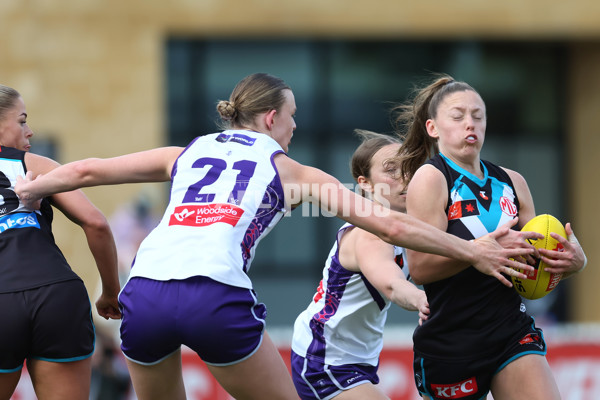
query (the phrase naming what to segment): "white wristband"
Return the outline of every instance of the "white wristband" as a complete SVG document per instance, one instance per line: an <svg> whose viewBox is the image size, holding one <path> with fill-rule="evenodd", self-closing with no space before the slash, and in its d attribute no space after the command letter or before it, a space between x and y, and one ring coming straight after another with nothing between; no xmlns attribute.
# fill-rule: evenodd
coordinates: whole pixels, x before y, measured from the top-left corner
<svg viewBox="0 0 600 400"><path fill-rule="evenodd" d="M569 242L577 245L581 248L583 253L584 259L584 263L582 267L579 271L580 272L584 270L587 265L587 258L583 249L580 244L574 233L569 235L568 234L568 238Z"/></svg>

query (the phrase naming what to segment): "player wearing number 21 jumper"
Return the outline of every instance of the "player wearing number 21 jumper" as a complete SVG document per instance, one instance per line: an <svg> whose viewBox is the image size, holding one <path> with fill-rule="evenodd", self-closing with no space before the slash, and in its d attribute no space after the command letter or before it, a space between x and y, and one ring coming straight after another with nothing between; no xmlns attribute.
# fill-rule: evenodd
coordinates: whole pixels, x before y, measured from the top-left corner
<svg viewBox="0 0 600 400"><path fill-rule="evenodd" d="M457 398L464 400L484 399L490 390L495 400L544 400L559 399L560 395L545 356L546 346L542 332L527 313L520 297L508 279L514 272L507 268L491 276L465 263L437 256L408 250L410 272L415 283L423 284L430 304L431 317L414 331L414 372L417 388L424 398L436 399ZM485 138L486 108L481 96L469 85L442 75L429 85L417 91L413 101L397 107L397 123L407 128L401 154L403 174L410 180L407 196L407 210L409 214L463 239L476 240L514 217L519 216L518 228L523 227L535 214L534 204L526 180L516 172L480 159L480 152ZM585 257L568 223L566 229L571 241L552 233L564 248L563 252L540 249L539 253L552 272L570 274L583 269Z"/></svg>
<svg viewBox="0 0 600 400"><path fill-rule="evenodd" d="M267 74L253 74L240 81L226 101L221 101L216 105L227 130L195 138L186 148L165 147L108 159L91 159L72 162L33 181L29 176L17 183L16 192L30 204L48 194L88 186L171 180L170 200L160 223L141 244L128 280L118 298L122 307L121 341L136 394L139 399L185 399L180 346L185 345L197 353L220 384L236 399L298 399L292 380L278 351L264 330L266 309L258 300L247 274L259 242L287 211L305 201L314 201L348 222L379 235L389 242L446 255L487 268L498 269L507 264L527 268L524 264L508 259L531 253L531 249L515 246L511 249L503 249L495 239L509 234L506 227L478 242L469 242L445 233L403 213L390 211L359 196L322 171L297 163L286 154L296 126L294 118L296 107L293 91L280 79ZM356 212L370 209L374 211L363 215ZM330 189L324 195L320 188Z"/></svg>

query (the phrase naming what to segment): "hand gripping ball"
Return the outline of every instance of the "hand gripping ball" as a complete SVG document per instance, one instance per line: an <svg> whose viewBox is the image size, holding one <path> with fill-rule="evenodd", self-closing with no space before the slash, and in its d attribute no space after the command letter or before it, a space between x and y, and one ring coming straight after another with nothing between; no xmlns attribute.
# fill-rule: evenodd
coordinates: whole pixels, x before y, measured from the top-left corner
<svg viewBox="0 0 600 400"><path fill-rule="evenodd" d="M547 264L537 258L533 272L524 271L515 267L517 271L527 274L528 278L524 280L517 277L511 277L513 286L521 296L527 299L538 299L543 297L555 289L562 277L562 274L552 273L544 271ZM567 237L564 227L560 221L554 217L548 214L542 214L531 219L522 229L522 231L533 231L543 234L545 238L535 240L529 239L529 241L534 247L552 250L563 251L563 245L549 235L552 231L565 238Z"/></svg>

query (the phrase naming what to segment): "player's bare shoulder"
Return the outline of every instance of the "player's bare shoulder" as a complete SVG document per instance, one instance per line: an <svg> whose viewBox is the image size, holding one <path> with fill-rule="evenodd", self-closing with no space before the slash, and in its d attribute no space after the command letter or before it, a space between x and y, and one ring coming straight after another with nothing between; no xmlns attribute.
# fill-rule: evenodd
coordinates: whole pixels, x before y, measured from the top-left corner
<svg viewBox="0 0 600 400"><path fill-rule="evenodd" d="M425 164L418 169L407 187L407 210L410 212L416 209L420 209L428 205L437 209L445 209L447 205L448 192L446 179L442 172L437 169L433 165Z"/></svg>

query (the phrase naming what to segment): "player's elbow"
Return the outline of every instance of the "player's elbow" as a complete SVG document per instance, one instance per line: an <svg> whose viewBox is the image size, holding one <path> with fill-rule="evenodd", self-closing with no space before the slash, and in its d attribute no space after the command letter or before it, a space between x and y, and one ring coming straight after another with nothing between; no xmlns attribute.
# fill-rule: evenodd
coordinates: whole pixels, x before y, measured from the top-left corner
<svg viewBox="0 0 600 400"><path fill-rule="evenodd" d="M405 224L397 220L391 219L385 223L378 235L381 239L388 243L398 246L403 246L405 240L403 239L407 233L406 231Z"/></svg>
<svg viewBox="0 0 600 400"><path fill-rule="evenodd" d="M92 158L73 162L70 164L71 176L70 178L72 182L75 182L77 186L83 187L87 186L93 182L94 178L94 164L100 159Z"/></svg>
<svg viewBox="0 0 600 400"><path fill-rule="evenodd" d="M86 214L85 220L81 221L81 226L86 230L93 231L99 233L106 233L111 232L110 226L106 218L103 213L96 209L94 211Z"/></svg>

